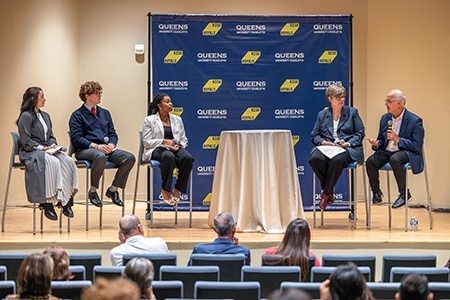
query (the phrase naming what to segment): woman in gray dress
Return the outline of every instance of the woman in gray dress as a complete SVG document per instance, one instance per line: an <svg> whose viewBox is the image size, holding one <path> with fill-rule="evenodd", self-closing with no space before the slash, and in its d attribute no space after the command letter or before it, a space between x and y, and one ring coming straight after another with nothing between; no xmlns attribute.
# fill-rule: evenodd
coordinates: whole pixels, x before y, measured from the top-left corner
<svg viewBox="0 0 450 300"><path fill-rule="evenodd" d="M68 217L73 217L73 212L71 208L73 204L73 196L78 192L78 183L76 166L72 158L63 153L56 147L57 143L52 130L52 123L49 114L40 110L45 104L45 99L43 90L38 87L29 87L23 95L23 100L19 117L16 123L19 131L21 146L19 153L20 160L25 163L25 178L28 201L32 203L39 203L39 208L44 210L46 217L52 220L57 220L57 215L52 205L61 203L64 215Z"/></svg>

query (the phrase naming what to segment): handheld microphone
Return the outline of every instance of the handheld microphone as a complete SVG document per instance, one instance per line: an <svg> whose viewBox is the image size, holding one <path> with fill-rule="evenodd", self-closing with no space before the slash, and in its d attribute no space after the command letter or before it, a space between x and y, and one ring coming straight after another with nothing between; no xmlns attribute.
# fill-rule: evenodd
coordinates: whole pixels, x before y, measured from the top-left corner
<svg viewBox="0 0 450 300"><path fill-rule="evenodd" d="M391 120L389 120L388 123L388 130L392 130L393 121Z"/></svg>
<svg viewBox="0 0 450 300"><path fill-rule="evenodd" d="M109 141L109 137L105 136L104 139L105 144L107 145ZM109 158L109 155L106 155L106 158Z"/></svg>
<svg viewBox="0 0 450 300"><path fill-rule="evenodd" d="M65 147L61 147L60 150L62 152L67 152L67 148Z"/></svg>

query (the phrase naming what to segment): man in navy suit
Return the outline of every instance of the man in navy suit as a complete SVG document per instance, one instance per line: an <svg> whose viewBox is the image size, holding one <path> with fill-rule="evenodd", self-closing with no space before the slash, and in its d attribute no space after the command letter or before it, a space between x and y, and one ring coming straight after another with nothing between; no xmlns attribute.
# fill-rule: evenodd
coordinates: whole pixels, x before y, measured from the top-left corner
<svg viewBox="0 0 450 300"><path fill-rule="evenodd" d="M366 160L366 168L371 188L373 193L372 200L373 204L378 204L382 202L383 195L379 186L379 169L387 163L390 163L398 186L399 196L391 208L398 208L404 206L406 202L411 199L411 194L405 195L406 177L404 166L409 161L413 174L420 174L423 170L422 148L424 137L424 130L421 118L405 109L406 97L402 91L396 89L389 92L386 97L385 104L388 112L382 116L380 122L379 133L377 139L367 138L371 145L375 153Z"/></svg>
<svg viewBox="0 0 450 300"><path fill-rule="evenodd" d="M198 253L205 254L245 254L245 264L250 266L250 252L248 248L243 246L238 246L238 239L235 235L236 229L236 223L232 215L226 212L222 212L215 217L214 222L214 231L218 234L218 238L215 239L212 243L208 243L200 244L194 247L192 254Z"/></svg>

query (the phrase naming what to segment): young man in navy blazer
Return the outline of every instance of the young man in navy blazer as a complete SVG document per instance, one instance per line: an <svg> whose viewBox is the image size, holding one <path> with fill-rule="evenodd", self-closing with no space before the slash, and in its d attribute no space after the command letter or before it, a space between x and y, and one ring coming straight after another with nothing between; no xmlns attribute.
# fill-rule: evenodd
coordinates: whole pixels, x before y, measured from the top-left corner
<svg viewBox="0 0 450 300"><path fill-rule="evenodd" d="M409 161L413 174L418 174L422 172L424 167L422 156L422 150L424 138L424 130L421 118L405 109L406 99L404 94L401 90L395 89L389 92L386 97L385 102L387 113L382 116L380 122L379 133L377 139L367 138L371 145L375 153L366 160L366 168L371 188L373 193L372 200L373 204L378 204L382 202L383 193L381 192L379 184L379 169L387 163L390 163L398 186L399 196L391 208L398 208L404 206L411 198L411 194L405 195L406 177L404 166Z"/></svg>
<svg viewBox="0 0 450 300"><path fill-rule="evenodd" d="M123 206L123 203L118 194L117 188L124 189L130 172L135 162L135 158L133 154L123 150L116 148L118 141L118 136L115 130L111 115L109 111L99 106L103 92L99 82L89 81L80 86L79 96L83 103L80 108L73 112L69 121L70 135L71 141L77 152L75 155L78 160L86 160L91 162L91 185L88 196L92 204L101 208L102 203L97 193L99 182L104 170L106 162L109 161L119 166L112 184L106 191L106 196L110 198L115 205Z"/></svg>

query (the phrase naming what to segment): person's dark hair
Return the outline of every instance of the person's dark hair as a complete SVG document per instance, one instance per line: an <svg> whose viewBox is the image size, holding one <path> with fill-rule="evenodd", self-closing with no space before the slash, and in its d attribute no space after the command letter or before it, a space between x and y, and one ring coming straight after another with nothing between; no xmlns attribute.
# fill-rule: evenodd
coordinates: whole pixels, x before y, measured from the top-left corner
<svg viewBox="0 0 450 300"><path fill-rule="evenodd" d="M120 277L110 281L100 276L95 282L95 284L88 288L83 290L81 296L81 300L138 300L141 296L137 284L127 279L121 278Z"/></svg>
<svg viewBox="0 0 450 300"><path fill-rule="evenodd" d="M310 300L313 298L308 293L301 289L293 288L288 288L286 289L280 290L276 290L269 294L268 299L271 300Z"/></svg>
<svg viewBox="0 0 450 300"><path fill-rule="evenodd" d="M311 237L310 228L306 220L298 218L291 221L288 225L282 241L280 245L274 254L279 256L279 259L268 261L265 263L269 265L294 266L300 266L302 272L301 281L305 281L309 268L309 260L310 238Z"/></svg>
<svg viewBox="0 0 450 300"><path fill-rule="evenodd" d="M366 284L366 280L357 267L354 263L350 262L345 264L339 265L336 269L330 276L330 290L331 300L375 300L372 295L371 291Z"/></svg>
<svg viewBox="0 0 450 300"><path fill-rule="evenodd" d="M136 283L139 287L142 295L146 295L147 291L151 287L154 276L154 268L152 262L148 259L141 257L135 257L127 263L125 268L122 272L122 277L130 280Z"/></svg>
<svg viewBox="0 0 450 300"><path fill-rule="evenodd" d="M81 85L79 92L79 95L80 99L84 102L86 102L86 95L89 95L97 93L103 90L99 82L92 81L88 81Z"/></svg>
<svg viewBox="0 0 450 300"><path fill-rule="evenodd" d="M226 212L222 212L217 215L214 220L214 227L216 231L219 236L226 236L230 234L236 224L233 217L230 213Z"/></svg>
<svg viewBox="0 0 450 300"><path fill-rule="evenodd" d="M402 278L401 285L399 289L400 298L403 300L427 300L430 292L428 285L428 280L426 276L413 273L411 273L406 275Z"/></svg>
<svg viewBox="0 0 450 300"><path fill-rule="evenodd" d="M159 110L158 106L157 105L165 98L163 97L169 96L168 94L164 93L158 93L149 104L148 111L149 115L156 114Z"/></svg>
<svg viewBox="0 0 450 300"><path fill-rule="evenodd" d="M39 253L35 253L26 257L20 266L17 281L17 290L21 299L31 299L34 297L45 296L51 293L51 283L53 272L53 261L49 255Z"/></svg>
<svg viewBox="0 0 450 300"><path fill-rule="evenodd" d="M16 121L16 125L18 125L19 120L22 113L30 109L32 110L34 117L33 121L33 125L38 121L37 116L35 110L34 110L37 104L39 93L43 90L39 87L29 87L25 92L23 95L22 104L21 103L20 113L18 118Z"/></svg>
<svg viewBox="0 0 450 300"><path fill-rule="evenodd" d="M139 219L137 216L133 215L127 215L120 219L119 224L120 231L126 236L127 236L132 233L136 230L138 229L139 224L141 224Z"/></svg>
<svg viewBox="0 0 450 300"><path fill-rule="evenodd" d="M51 246L46 248L43 253L49 255L53 260L53 276L52 281L64 281L72 279L74 277L69 270L70 261L67 252L62 248L58 246Z"/></svg>

